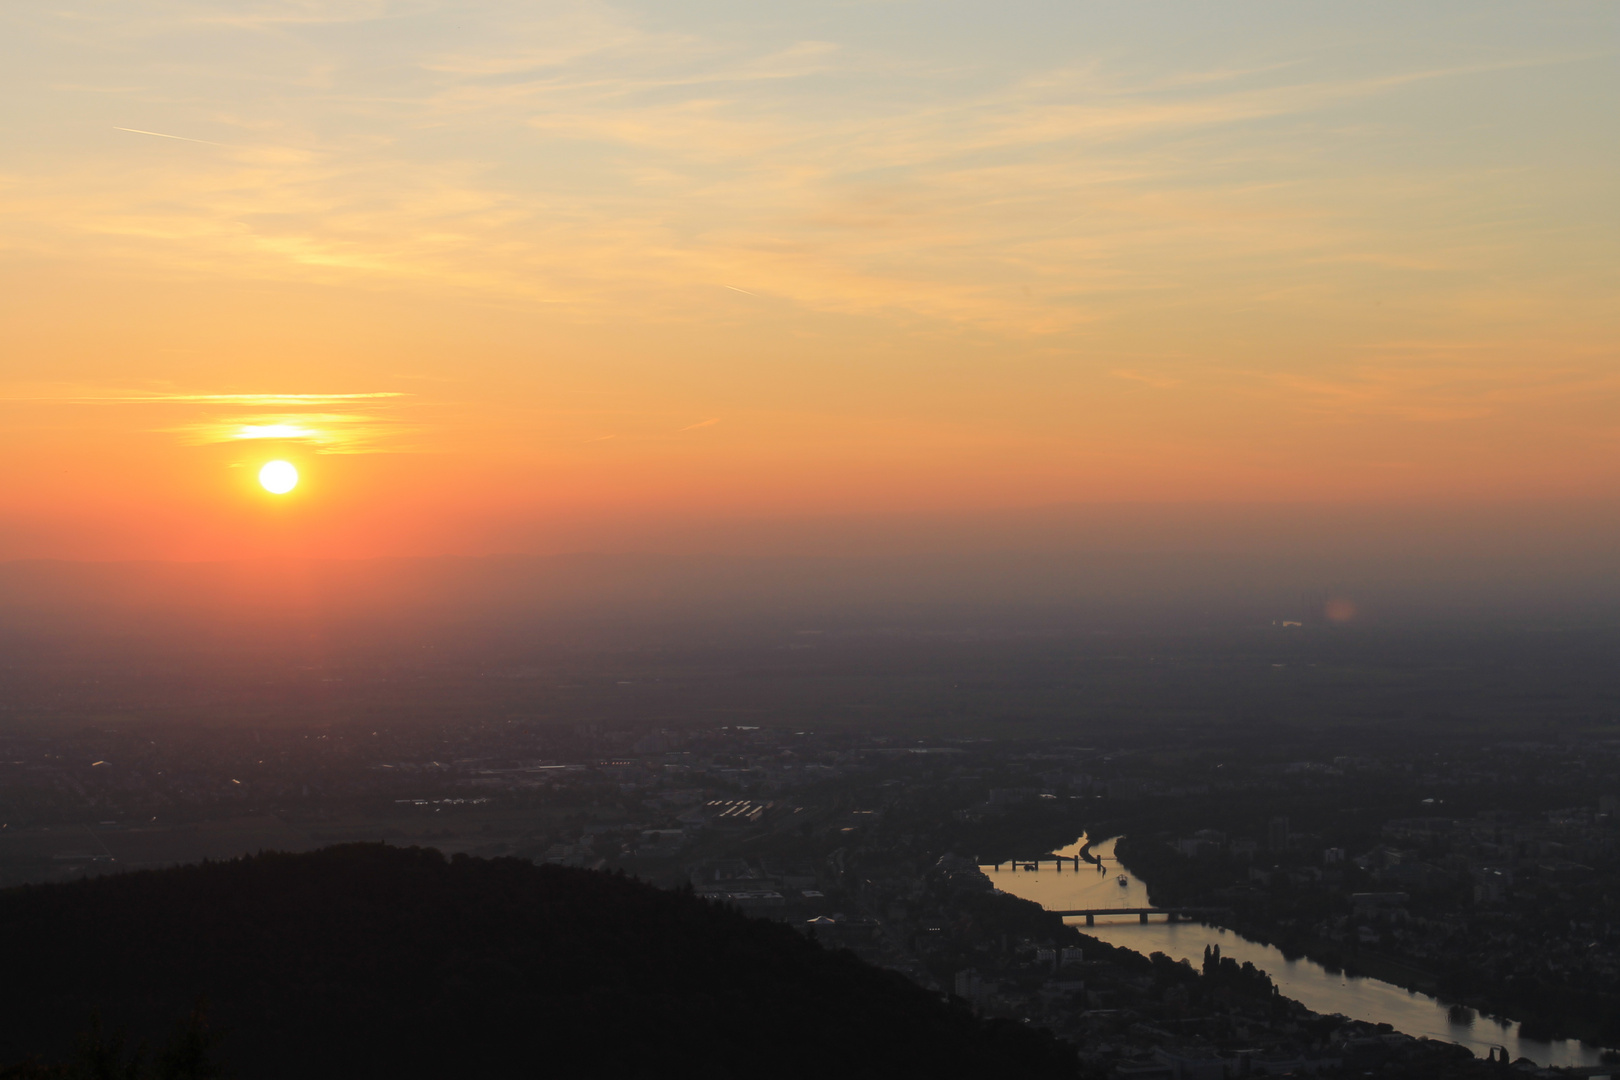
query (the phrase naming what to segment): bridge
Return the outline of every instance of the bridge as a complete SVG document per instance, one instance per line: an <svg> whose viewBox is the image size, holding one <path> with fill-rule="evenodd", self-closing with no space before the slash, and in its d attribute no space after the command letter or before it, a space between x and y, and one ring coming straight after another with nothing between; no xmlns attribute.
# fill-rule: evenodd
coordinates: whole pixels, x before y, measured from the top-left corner
<svg viewBox="0 0 1620 1080"><path fill-rule="evenodd" d="M1052 911L1052 913L1065 918L1085 916L1087 926L1095 926L1096 916L1123 915L1137 915L1141 923L1148 923L1150 915L1164 915L1170 923L1209 915L1230 914L1231 909L1214 907L1188 907L1172 908L1150 907L1118 907Z"/></svg>
<svg viewBox="0 0 1620 1080"><path fill-rule="evenodd" d="M1016 871L1021 868L1029 870L1037 869L1042 863L1053 862L1057 870L1061 871L1066 864L1072 864L1077 872L1082 864L1082 856L1060 856L1048 854L1034 858L1006 860L1009 870ZM1096 859L1087 857L1086 861L1095 867L1101 865ZM981 862L980 865L991 865L995 871L999 871L1002 863L985 864Z"/></svg>

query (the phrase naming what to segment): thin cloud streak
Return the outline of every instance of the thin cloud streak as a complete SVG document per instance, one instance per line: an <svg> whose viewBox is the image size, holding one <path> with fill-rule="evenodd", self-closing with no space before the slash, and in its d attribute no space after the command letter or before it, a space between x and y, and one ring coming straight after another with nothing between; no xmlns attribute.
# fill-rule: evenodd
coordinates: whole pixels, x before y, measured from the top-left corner
<svg viewBox="0 0 1620 1080"><path fill-rule="evenodd" d="M418 61L430 84L398 96L386 108L487 133L524 127L552 138L618 143L661 157L657 203L690 206L678 227L628 189L565 186L539 195L492 183L477 166L453 162L426 165L329 146L300 152L243 149L214 172L183 179L174 199L133 175L102 191L55 176L48 190L11 185L13 215L119 241L159 241L190 273L222 268L286 280L384 280L564 307L575 317L604 320L627 293L665 318L689 309L683 285L699 273L740 269L790 303L825 312L912 315L1019 336L1075 332L1096 321L1107 297L1160 290L1162 273L1144 267L1158 248L1183 247L1183 262L1266 249L1280 261L1312 258L1311 248L1342 250L1334 206L1282 205L1230 212L1242 188L1217 182L1186 189L1175 141L1246 123L1301 116L1422 82L1555 62L1544 58L1238 89L1231 82L1293 70L1297 60L1154 79L1102 75L1093 67L1058 68L987 91L875 116L865 107L812 118L797 104L669 94L703 82L767 74L787 80L866 69L829 42L807 42L748 58L691 35L651 34L609 8L586 5L558 23L567 33L524 61L564 73L606 64L592 79L489 86L468 74L510 70L506 61ZM1063 280L1061 302L984 287L975 271L988 259L1024 265L1035 279ZM323 21L317 6L269 4L245 18L252 22ZM382 102L337 83L323 97L361 114L385 115ZM1078 201L1092 210L1053 234L1048 207ZM336 22L382 18L385 7L359 4L331 12ZM679 78L652 73L677 61L717 68ZM189 208L183 217L145 208L179 202ZM286 223L272 233L255 221Z"/></svg>
<svg viewBox="0 0 1620 1080"><path fill-rule="evenodd" d="M216 142L140 129L115 126L113 130L139 134L180 141L186 141L205 145L220 146L225 145Z"/></svg>
<svg viewBox="0 0 1620 1080"><path fill-rule="evenodd" d="M278 405L309 405L404 398L414 396L403 392L368 392L364 393L318 394L191 394L183 393L161 394L102 394L59 396L4 397L0 400L50 402L69 404L185 404L260 407Z"/></svg>
<svg viewBox="0 0 1620 1080"><path fill-rule="evenodd" d="M1592 478L1601 467L1566 448L1613 428L1612 188L1612 65L1591 62L1596 8L1577 0L1545 16L1493 6L1461 24L1420 6L1211 13L1188 1L1175 21L1128 4L1105 19L1049 8L935 18L916 5L826 5L730 14L488 0L242 0L164 0L153 6L98 5L82 20L0 13L47 106L0 179L0 247L22 287L37 267L62 266L115 301L127 282L129 327L86 300L22 321L31 370L72 372L41 401L141 405L125 428L239 442L245 429L327 433L376 419L358 444L394 446L407 408L435 449L525 458L548 489L649 494L671 480L647 448L664 442L717 492L758 468L762 499L845 498L854 483L919 492L980 485L995 498L1064 498L1084 489L1149 498L1182 469L1188 490L1350 489L1371 455L1443 475L1435 445L1472 447L1456 475L1495 476L1513 452ZM95 83L131 87L112 115L231 135L218 155L159 153L136 140L84 139L110 105L60 88ZM454 377L444 394L272 395L145 394L136 386L265 385L262 373L299 372L278 386L371 386L420 369ZM669 416L723 409L726 439L670 440ZM117 427L103 415L62 409L59 430ZM580 448L610 424L623 433L614 450ZM718 295L714 285L773 303L745 306Z"/></svg>
<svg viewBox="0 0 1620 1080"><path fill-rule="evenodd" d="M409 427L390 418L359 414L325 413L302 413L197 422L159 430L178 436L183 444L195 446L266 441L302 444L321 454L369 454L404 451L399 441L404 435L417 433L419 428Z"/></svg>

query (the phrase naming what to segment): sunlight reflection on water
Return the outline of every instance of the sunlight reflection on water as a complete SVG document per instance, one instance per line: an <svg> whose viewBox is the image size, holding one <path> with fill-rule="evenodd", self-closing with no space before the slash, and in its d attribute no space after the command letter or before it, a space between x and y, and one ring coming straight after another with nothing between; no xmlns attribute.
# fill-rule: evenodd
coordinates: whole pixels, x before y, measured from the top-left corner
<svg viewBox="0 0 1620 1080"><path fill-rule="evenodd" d="M1312 960L1287 960L1277 948L1252 942L1233 932L1196 923L1139 922L1136 916L1103 917L1091 928L1074 919L1082 931L1107 942L1143 953L1162 952L1173 958L1201 962L1205 945L1219 944L1223 956L1252 963L1268 973L1284 994L1323 1014L1340 1013L1358 1020L1390 1024L1400 1032L1462 1044L1484 1058L1492 1046L1504 1046L1514 1058L1525 1057L1544 1065L1600 1065L1602 1049L1572 1040L1547 1043L1519 1038L1517 1024L1503 1024L1376 979L1333 974ZM1103 861L1104 874L1091 864L1057 870L1050 861L1035 871L1008 867L982 867L997 888L1054 910L1151 906L1146 886L1115 861L1113 839L1098 843L1091 853ZM1084 836L1054 854L1074 858L1086 842Z"/></svg>

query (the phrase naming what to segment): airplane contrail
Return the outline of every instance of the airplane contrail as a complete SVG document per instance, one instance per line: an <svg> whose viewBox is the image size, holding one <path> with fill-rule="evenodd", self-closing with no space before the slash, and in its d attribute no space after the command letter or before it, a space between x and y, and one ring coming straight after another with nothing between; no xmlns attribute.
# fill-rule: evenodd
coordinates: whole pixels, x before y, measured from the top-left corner
<svg viewBox="0 0 1620 1080"><path fill-rule="evenodd" d="M760 295L743 289L728 285L723 285L725 288L752 296L758 297Z"/></svg>
<svg viewBox="0 0 1620 1080"><path fill-rule="evenodd" d="M215 142L139 129L115 126L113 130L142 134L174 140L185 141L208 145L224 145Z"/></svg>

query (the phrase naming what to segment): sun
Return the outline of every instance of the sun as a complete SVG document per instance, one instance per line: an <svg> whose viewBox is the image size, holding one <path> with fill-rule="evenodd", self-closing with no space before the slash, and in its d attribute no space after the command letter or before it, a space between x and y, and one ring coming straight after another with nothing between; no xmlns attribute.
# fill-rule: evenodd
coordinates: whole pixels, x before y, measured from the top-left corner
<svg viewBox="0 0 1620 1080"><path fill-rule="evenodd" d="M290 463L281 459L266 463L259 472L258 478L261 485L269 492L280 495L290 492L297 484L299 480L298 470Z"/></svg>

